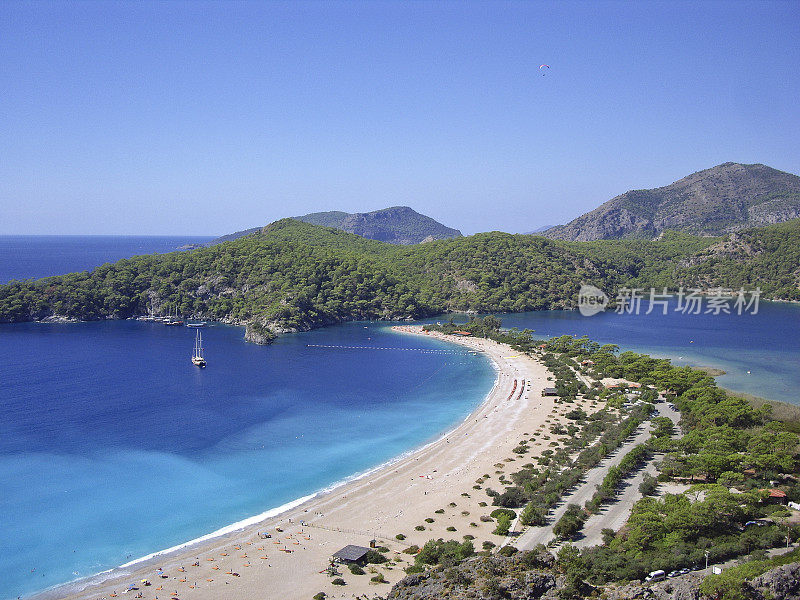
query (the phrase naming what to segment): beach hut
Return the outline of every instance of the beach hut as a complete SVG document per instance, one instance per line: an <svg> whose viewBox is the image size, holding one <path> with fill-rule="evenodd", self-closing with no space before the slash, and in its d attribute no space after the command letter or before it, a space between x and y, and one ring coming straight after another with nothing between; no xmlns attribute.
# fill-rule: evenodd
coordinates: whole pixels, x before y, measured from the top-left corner
<svg viewBox="0 0 800 600"><path fill-rule="evenodd" d="M333 560L342 563L354 563L359 564L363 562L370 548L353 545L348 545L333 554Z"/></svg>

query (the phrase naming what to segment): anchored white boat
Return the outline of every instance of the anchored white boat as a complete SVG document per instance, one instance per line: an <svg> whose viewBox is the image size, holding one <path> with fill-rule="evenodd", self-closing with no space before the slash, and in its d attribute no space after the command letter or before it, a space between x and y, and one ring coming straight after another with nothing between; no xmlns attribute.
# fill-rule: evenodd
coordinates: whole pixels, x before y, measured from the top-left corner
<svg viewBox="0 0 800 600"><path fill-rule="evenodd" d="M206 365L206 361L203 356L202 339L200 330L198 328L195 343L195 344L192 356L192 363L200 368L204 368Z"/></svg>

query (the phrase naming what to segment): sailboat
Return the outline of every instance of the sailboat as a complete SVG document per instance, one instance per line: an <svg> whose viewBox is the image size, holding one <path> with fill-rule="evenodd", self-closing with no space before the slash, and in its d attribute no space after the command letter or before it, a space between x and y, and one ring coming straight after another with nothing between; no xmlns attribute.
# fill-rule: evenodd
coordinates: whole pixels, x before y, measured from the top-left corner
<svg viewBox="0 0 800 600"><path fill-rule="evenodd" d="M176 314L173 318L172 314L172 310L170 307L170 313L168 317L164 320L164 324L168 326L180 326L184 325L183 320Z"/></svg>
<svg viewBox="0 0 800 600"><path fill-rule="evenodd" d="M203 369L206 365L206 361L203 356L202 339L200 330L198 329L195 341L195 345L193 351L192 357L191 359L193 364Z"/></svg>

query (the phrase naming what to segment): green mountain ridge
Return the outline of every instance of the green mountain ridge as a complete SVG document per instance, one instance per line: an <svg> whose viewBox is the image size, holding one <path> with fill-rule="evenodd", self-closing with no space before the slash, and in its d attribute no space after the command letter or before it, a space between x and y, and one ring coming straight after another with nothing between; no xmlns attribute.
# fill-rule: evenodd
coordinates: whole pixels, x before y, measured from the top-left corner
<svg viewBox="0 0 800 600"><path fill-rule="evenodd" d="M0 322L37 321L55 316L80 320L121 319L153 312L166 313L169 307L187 316L247 325L248 340L266 342L281 332L305 330L347 320L370 319L418 319L450 311L493 312L575 308L580 284L591 283L613 295L621 286L649 288L689 286L762 287L764 297L800 300L800 220L741 232L720 239L668 231L659 240L622 240L581 243L558 241L536 236L492 232L410 246L394 245L286 218L240 239L193 251L137 257L103 265L91 271L0 285Z"/></svg>
<svg viewBox="0 0 800 600"><path fill-rule="evenodd" d="M614 198L568 223L551 228L540 234L548 238L572 241L588 241L602 239L654 238L667 230L683 231L702 236L720 236L747 228L778 223L800 217L800 177L759 164L748 165L728 162L690 175L667 186L648 190L632 190Z"/></svg>
<svg viewBox="0 0 800 600"><path fill-rule="evenodd" d="M421 214L408 207L397 206L365 213L348 213L340 211L317 212L291 218L307 223L327 227L332 227L370 239L401 245L411 245L441 239L461 237L461 231L447 227L427 216ZM215 244L233 240L256 233L263 228L257 227L219 237L211 242Z"/></svg>

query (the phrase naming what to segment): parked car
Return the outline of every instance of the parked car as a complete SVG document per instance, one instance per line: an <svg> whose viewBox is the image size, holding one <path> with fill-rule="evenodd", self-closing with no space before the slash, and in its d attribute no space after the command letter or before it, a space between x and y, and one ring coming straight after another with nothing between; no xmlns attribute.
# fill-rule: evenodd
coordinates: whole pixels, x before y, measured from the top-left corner
<svg viewBox="0 0 800 600"><path fill-rule="evenodd" d="M665 580L666 576L665 571L661 570L655 570L657 571L650 572L646 578L645 577L645 582L649 582Z"/></svg>
<svg viewBox="0 0 800 600"><path fill-rule="evenodd" d="M680 571L676 570L672 570L668 575L669 578L671 578L679 576L681 574Z"/></svg>

